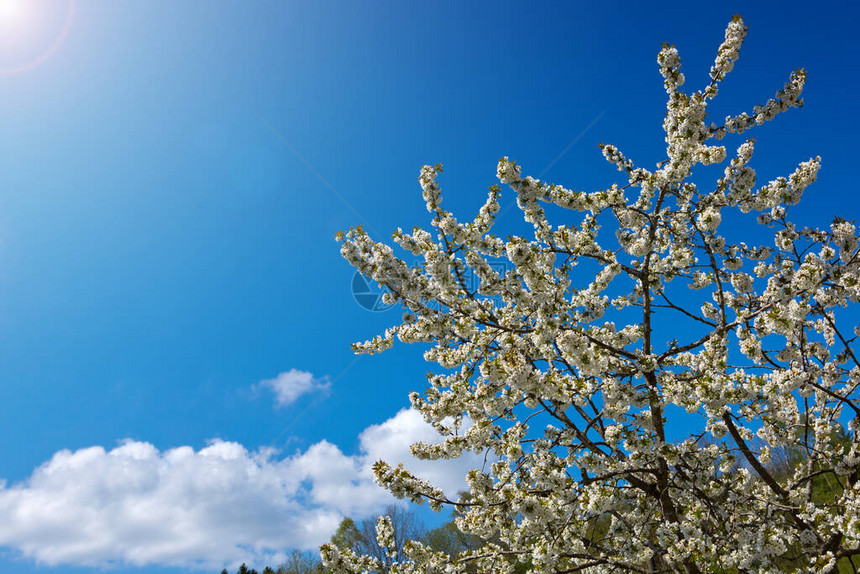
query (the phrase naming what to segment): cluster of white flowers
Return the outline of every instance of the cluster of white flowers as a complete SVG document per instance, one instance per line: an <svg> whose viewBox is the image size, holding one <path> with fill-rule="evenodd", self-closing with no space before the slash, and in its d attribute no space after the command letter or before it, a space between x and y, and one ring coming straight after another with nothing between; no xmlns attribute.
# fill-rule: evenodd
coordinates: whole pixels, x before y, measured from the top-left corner
<svg viewBox="0 0 860 574"><path fill-rule="evenodd" d="M413 406L446 438L439 444L415 444L412 453L423 459L454 458L466 450L485 453L488 467L468 473L469 496L451 501L439 489L404 470L381 461L374 467L376 481L397 496L438 508L458 504L457 527L483 544L452 558L414 542L383 567L390 572L512 572L519 565L536 572L772 572L787 568L810 572L838 572L840 561L860 549L860 360L851 347L860 330L843 309L860 301L860 244L854 224L839 218L826 231L796 227L787 214L818 175L820 157L801 163L795 172L755 190L754 140L742 141L714 187L702 191L689 177L696 165L726 162L726 149L708 142L753 128L798 105L806 74L798 70L776 97L754 111L727 118L724 125L706 124L707 109L723 79L734 67L747 30L738 16L729 25L710 73L711 83L701 91L685 95L678 50L666 44L657 57L669 99L664 124L667 157L652 170L639 168L613 145L602 145L603 156L623 173L627 182L592 192L574 191L524 175L520 166L506 157L497 164L498 181L511 188L534 236L500 238L492 234L502 190L494 185L474 220L463 222L443 208L438 166L422 168L419 180L434 230L395 231L394 242L423 262L413 267L359 227L339 236L345 259L390 291L389 299L406 308L402 323L355 348L369 354L389 349L396 340L429 344L424 356L445 371L429 375L427 390L409 395ZM724 217L747 218L774 229L767 245L732 243L720 233ZM327 544L322 557L333 572L375 572L380 562ZM700 418L700 432L673 442L667 428L678 407ZM543 208L547 203L579 213L561 225L551 225ZM390 547L390 523L378 524L379 544ZM504 273L492 265L510 261ZM846 431L837 423L853 417Z"/></svg>
<svg viewBox="0 0 860 574"><path fill-rule="evenodd" d="M715 207L708 207L698 215L698 227L704 231L715 231L721 222L721 215L719 209Z"/></svg>
<svg viewBox="0 0 860 574"><path fill-rule="evenodd" d="M725 41L720 45L715 62L710 71L711 83L705 91L705 94L712 99L717 93L717 83L721 81L733 68L739 56L740 49L748 29L744 24L741 18L736 16L728 26L725 33Z"/></svg>
<svg viewBox="0 0 860 574"><path fill-rule="evenodd" d="M803 103L801 96L807 76L806 71L801 69L793 71L789 80L782 89L777 92L774 98L769 99L766 104L754 106L752 114L744 112L736 116L728 116L723 126L719 127L713 124L709 127L711 131L718 140L727 134L742 133L756 125L760 125L771 120L778 114L794 107L802 107Z"/></svg>
<svg viewBox="0 0 860 574"><path fill-rule="evenodd" d="M669 94L675 92L685 81L684 75L680 71L680 56L676 47L665 43L658 55L658 63L660 67L660 72L664 79L664 86Z"/></svg>
<svg viewBox="0 0 860 574"><path fill-rule="evenodd" d="M627 159L618 149L616 146L607 144L600 144L604 156L608 162L616 165L619 171L628 171L633 169L635 165L632 160Z"/></svg>

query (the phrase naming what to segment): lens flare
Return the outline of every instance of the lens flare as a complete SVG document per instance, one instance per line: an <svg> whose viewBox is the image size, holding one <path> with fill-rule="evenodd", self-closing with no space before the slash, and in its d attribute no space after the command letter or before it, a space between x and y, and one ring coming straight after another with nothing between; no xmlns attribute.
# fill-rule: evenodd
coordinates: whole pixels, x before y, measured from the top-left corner
<svg viewBox="0 0 860 574"><path fill-rule="evenodd" d="M48 60L59 49L66 39L71 28L74 17L76 0L0 0L0 76L8 76L32 70Z"/></svg>
<svg viewBox="0 0 860 574"><path fill-rule="evenodd" d="M0 25L4 30L9 29L13 29L19 25L26 19L27 11L27 4L22 0L0 0Z"/></svg>

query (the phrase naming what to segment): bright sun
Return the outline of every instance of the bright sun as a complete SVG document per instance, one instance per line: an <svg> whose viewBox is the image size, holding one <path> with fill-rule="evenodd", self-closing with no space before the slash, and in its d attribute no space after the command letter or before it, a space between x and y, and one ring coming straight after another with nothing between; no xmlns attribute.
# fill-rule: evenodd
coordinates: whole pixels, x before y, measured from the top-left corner
<svg viewBox="0 0 860 574"><path fill-rule="evenodd" d="M29 17L28 2L25 0L0 0L0 27L6 32L18 29L25 24Z"/></svg>
<svg viewBox="0 0 860 574"><path fill-rule="evenodd" d="M0 77L31 70L49 59L63 43L72 24L75 8L75 0L0 0Z"/></svg>

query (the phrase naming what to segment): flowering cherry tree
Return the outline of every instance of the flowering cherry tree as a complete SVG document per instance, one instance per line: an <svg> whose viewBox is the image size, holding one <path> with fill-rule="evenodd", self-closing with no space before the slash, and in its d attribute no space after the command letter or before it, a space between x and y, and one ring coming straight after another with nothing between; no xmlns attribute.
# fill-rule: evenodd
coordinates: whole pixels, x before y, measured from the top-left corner
<svg viewBox="0 0 860 574"><path fill-rule="evenodd" d="M819 172L820 157L801 162L792 174L761 184L752 165L754 139L739 140L733 155L719 143L767 122L783 111L800 106L806 72L798 69L772 100L718 123L708 123L706 109L736 61L747 29L739 16L729 24L704 90L684 94L678 50L665 44L657 57L668 99L664 123L667 157L652 170L638 167L615 146L602 145L603 156L622 172L623 184L592 192L575 191L523 175L519 165L505 157L498 162L497 179L516 193L517 204L534 233L502 239L492 233L502 191L496 184L473 221L460 221L443 208L438 179L442 167L423 166L419 179L434 230L395 231L393 241L421 262L413 266L358 227L340 235L342 255L362 273L388 288L387 300L405 307L402 322L355 349L366 354L390 349L394 341L431 343L423 357L442 366L442 374L431 374L426 392L410 394L411 404L446 437L440 444L415 444L412 453L423 459L453 458L468 450L486 455L487 466L467 474L468 493L456 500L401 467L377 462L374 478L397 497L457 509L457 527L484 543L452 559L415 541L395 553L390 523L380 518L378 540L393 553L386 569L393 572L838 572L860 546L860 403L860 363L851 346L858 332L849 320L860 295L860 256L855 225L839 218L826 230L798 228L787 215ZM335 572L373 572L382 569L379 560L328 544L321 549L324 562ZM725 164L716 182L704 186L691 179L695 166ZM725 216L749 222L746 244L719 227ZM575 213L556 226L545 217L553 205Z"/></svg>

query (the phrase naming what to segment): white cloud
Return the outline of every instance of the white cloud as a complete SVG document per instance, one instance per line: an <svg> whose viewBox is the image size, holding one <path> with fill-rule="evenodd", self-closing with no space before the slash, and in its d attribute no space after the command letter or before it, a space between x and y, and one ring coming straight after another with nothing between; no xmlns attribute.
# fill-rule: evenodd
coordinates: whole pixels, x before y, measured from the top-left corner
<svg viewBox="0 0 860 574"><path fill-rule="evenodd" d="M390 462L402 462L409 471L439 487L450 497L456 497L458 491L465 488L465 475L470 469L482 467L484 457L466 453L458 459L443 462L418 460L410 454L409 448L412 443L420 441L431 443L440 441L440 436L433 427L425 422L419 412L411 408L399 411L397 415L378 425L373 425L364 430L359 437L361 449L371 464L377 460L384 460Z"/></svg>
<svg viewBox="0 0 860 574"><path fill-rule="evenodd" d="M277 406L282 407L290 405L298 399L301 395L310 393L327 391L330 387L330 382L326 379L317 379L309 372L292 369L289 371L281 373L275 378L261 381L257 386L270 389L274 392Z"/></svg>
<svg viewBox="0 0 860 574"><path fill-rule="evenodd" d="M238 443L217 441L198 451L186 446L162 451L145 442L128 441L109 451L101 447L59 451L22 483L7 486L0 482L0 545L16 548L22 555L44 564L102 566L114 564L198 567L213 571L245 561L250 564L275 563L291 548L311 549L328 540L344 515L359 519L370 517L392 501L390 495L372 482L371 465L378 459L407 463L407 467L451 493L463 488L465 471L482 463L474 456L454 461L417 461L409 455L409 445L416 440L437 440L439 435L412 409L404 410L382 424L369 427L359 436L360 452L350 457L329 441L320 441L303 452L278 459L272 450L250 451Z"/></svg>

